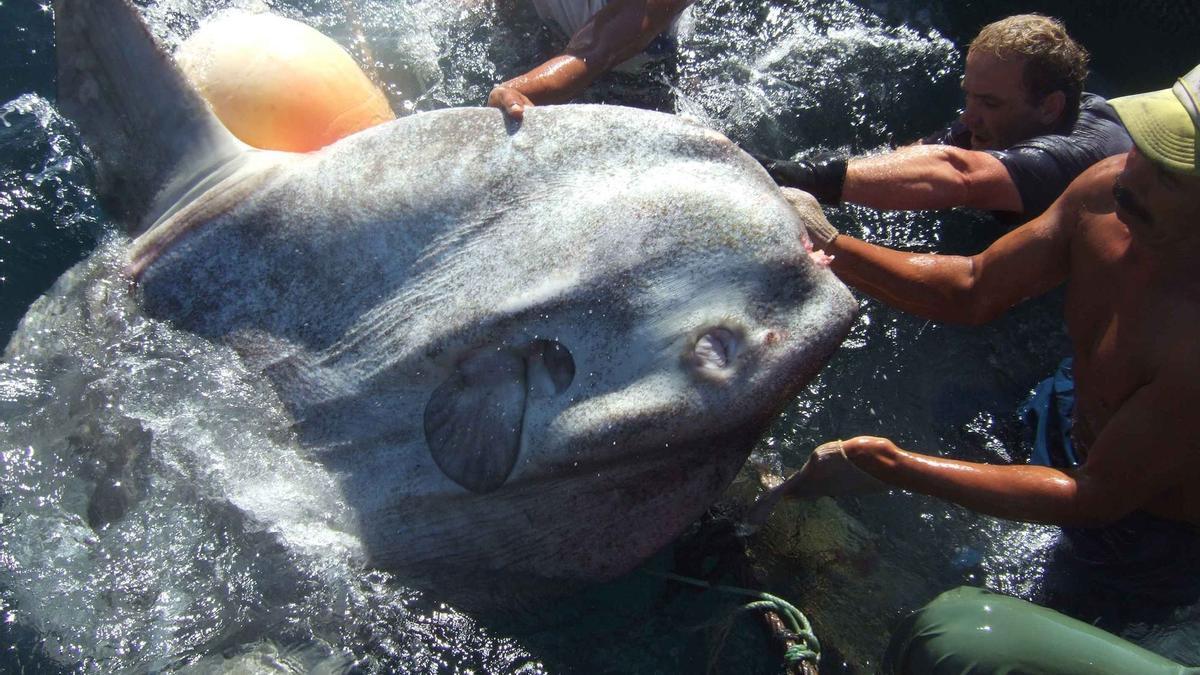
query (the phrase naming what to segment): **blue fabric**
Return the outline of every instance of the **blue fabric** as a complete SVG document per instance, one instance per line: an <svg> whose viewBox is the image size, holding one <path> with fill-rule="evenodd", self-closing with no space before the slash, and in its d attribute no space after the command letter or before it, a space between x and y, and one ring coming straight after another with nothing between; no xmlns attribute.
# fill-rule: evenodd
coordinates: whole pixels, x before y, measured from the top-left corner
<svg viewBox="0 0 1200 675"><path fill-rule="evenodd" d="M1034 431L1034 447L1029 463L1045 466L1071 468L1079 466L1082 462L1075 450L1071 435L1075 400L1072 368L1074 360L1069 356L1061 361L1055 373L1038 384L1030 398L1019 411L1020 416Z"/></svg>
<svg viewBox="0 0 1200 675"><path fill-rule="evenodd" d="M1175 607L1195 603L1200 597L1200 530L1195 526L1136 511L1111 524L1097 528L1063 527L1060 541L1052 553L1045 580L1045 605L1110 630L1117 630L1133 622L1153 624L1161 620ZM1075 399L1071 358L1063 359L1053 376L1041 381L1019 412L1034 433L1030 463L1064 469L1079 467L1084 459L1075 450L1071 436Z"/></svg>

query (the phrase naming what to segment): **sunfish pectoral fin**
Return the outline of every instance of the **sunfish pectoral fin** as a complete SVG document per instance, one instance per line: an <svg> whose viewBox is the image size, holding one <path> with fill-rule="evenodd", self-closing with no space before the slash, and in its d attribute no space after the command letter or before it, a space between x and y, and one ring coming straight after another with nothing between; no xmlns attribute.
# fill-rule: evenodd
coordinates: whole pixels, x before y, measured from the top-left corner
<svg viewBox="0 0 1200 675"><path fill-rule="evenodd" d="M250 150L235 139L211 112L206 102L189 84L169 57L156 43L129 0L54 0L58 59L60 108L78 124L89 147L97 156L103 201L134 235L139 233L197 185Z"/></svg>
<svg viewBox="0 0 1200 675"><path fill-rule="evenodd" d="M425 438L433 459L444 474L461 486L475 493L487 493L499 488L507 479L515 466L520 445L527 394L525 358L513 350L501 348L480 351L461 362L455 370L433 393L427 403L424 414Z"/></svg>
<svg viewBox="0 0 1200 675"><path fill-rule="evenodd" d="M547 398L563 393L571 384L575 375L575 363L570 351L558 341L537 339L520 348L486 348L476 352L459 363L455 370L431 395L424 412L425 437L433 459L445 475L472 492L485 493L493 491L505 482L515 466L521 443L525 413L529 400Z"/></svg>

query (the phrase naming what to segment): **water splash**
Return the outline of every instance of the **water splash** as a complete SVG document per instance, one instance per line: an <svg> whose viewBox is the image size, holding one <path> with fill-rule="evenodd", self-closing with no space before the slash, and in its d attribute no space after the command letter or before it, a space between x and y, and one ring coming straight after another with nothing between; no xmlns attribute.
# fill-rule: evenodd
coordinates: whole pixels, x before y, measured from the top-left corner
<svg viewBox="0 0 1200 675"><path fill-rule="evenodd" d="M127 240L113 235L90 260L66 274L51 293L35 303L0 367L0 514L0 585L4 607L14 622L35 629L40 652L53 661L106 671L176 668L230 651L263 659L271 644L332 660L360 661L372 670L391 672L398 667L530 661L527 654L451 609L424 607L422 598L386 575L366 570L355 522L330 474L308 459L290 429L287 415L270 386L247 371L233 352L143 316L121 272Z"/></svg>
<svg viewBox="0 0 1200 675"><path fill-rule="evenodd" d="M62 118L48 101L34 94L26 94L0 106L0 295L5 301L0 308L0 343L5 341L30 302L47 289L57 276L92 249L104 229L91 187L93 180L91 165L70 124Z"/></svg>
<svg viewBox="0 0 1200 675"><path fill-rule="evenodd" d="M854 139L855 151L913 133L911 140L928 124L931 93L951 91L956 79L958 58L954 45L931 29L919 30L903 24L888 24L872 12L850 2L773 2L750 4L724 1L696 5L696 30L684 44L677 90L679 110L709 122L735 141L766 154L785 156L815 147L838 148L848 139ZM937 112L942 123L953 104Z"/></svg>

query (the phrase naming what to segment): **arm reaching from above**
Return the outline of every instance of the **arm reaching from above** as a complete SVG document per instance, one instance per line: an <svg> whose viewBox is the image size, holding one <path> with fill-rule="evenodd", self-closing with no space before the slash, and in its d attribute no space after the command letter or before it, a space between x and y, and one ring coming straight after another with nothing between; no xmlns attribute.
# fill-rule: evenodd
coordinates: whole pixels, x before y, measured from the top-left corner
<svg viewBox="0 0 1200 675"><path fill-rule="evenodd" d="M813 194L822 204L835 205L847 202L879 209L908 210L939 209L963 206L988 210L1020 212L1023 206L1019 192L1010 174L1001 161L991 154L944 145L916 145L879 155L850 158L822 156L812 160L793 161L753 155L780 186L800 189Z"/></svg>
<svg viewBox="0 0 1200 675"><path fill-rule="evenodd" d="M1091 171L1083 175L1044 214L1001 238L980 254L968 257L904 252L870 244L847 236L837 236L820 248L832 258L831 268L846 283L896 308L931 320L971 324L980 324L992 320L1022 300L1045 293L1066 280L1069 269L1071 240L1083 208L1084 196L1097 188L1096 183L1106 180L1106 175Z"/></svg>
<svg viewBox="0 0 1200 675"><path fill-rule="evenodd" d="M613 0L597 13L574 34L563 53L543 63L526 73L498 85L489 95L488 105L499 108L507 115L518 120L523 118L524 110L529 106L564 102L570 99L611 68L639 53L681 13L693 0Z"/></svg>
<svg viewBox="0 0 1200 675"><path fill-rule="evenodd" d="M1022 206L1021 197L1008 171L999 159L989 153L943 145L914 145L890 153L856 158L849 161L842 195L844 201L880 209L912 210L953 208L962 206L997 211L1021 212Z"/></svg>

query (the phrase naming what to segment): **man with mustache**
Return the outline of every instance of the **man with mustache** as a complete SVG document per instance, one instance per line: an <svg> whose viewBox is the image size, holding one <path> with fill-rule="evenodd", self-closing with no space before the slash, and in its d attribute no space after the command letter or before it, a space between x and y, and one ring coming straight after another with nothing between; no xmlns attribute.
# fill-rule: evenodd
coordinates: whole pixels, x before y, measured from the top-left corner
<svg viewBox="0 0 1200 675"><path fill-rule="evenodd" d="M831 267L845 282L891 306L934 320L981 325L1021 302L1066 283L1065 320L1074 350L1074 411L1051 405L1042 414L1059 416L1062 430L1030 464L998 465L967 462L905 450L886 438L864 436L825 444L777 492L790 498L848 494L889 486L935 496L995 517L1063 526L1064 537L1095 574L1083 592L1090 597L1115 574L1148 582L1153 605L1183 604L1197 599L1195 561L1200 558L1200 442L1194 434L1192 416L1200 407L1200 280L1196 273L1200 255L1200 65L1169 89L1113 100L1112 105L1132 136L1134 148L1087 169L1044 214L1006 235L976 256L913 255L839 235L826 221L809 231L814 247L832 257ZM1025 603L971 588L948 592L912 618L893 642L892 664L899 672L921 672L937 663L937 672L991 672L1016 662L1014 654L1062 656L1070 645L1090 645L1070 652L1072 658L1093 649L1101 631ZM1126 665L1105 672L1183 672L1140 651ZM1023 672L1101 672L1060 665L1017 669ZM985 626L1012 633L1012 642L979 638ZM949 665L969 663L979 669L945 670ZM812 200L802 192L786 191L792 200ZM1120 660L1130 653L1124 644L1112 659ZM1092 652L1091 666L1109 658Z"/></svg>
<svg viewBox="0 0 1200 675"><path fill-rule="evenodd" d="M854 203L881 209L938 209L964 206L996 212L1003 222L1021 223L1042 213L1080 173L1100 159L1129 150L1129 138L1104 98L1081 91L1087 72L1088 53L1070 38L1059 21L1033 14L1010 17L985 26L969 46L962 86L966 103L960 118L948 129L925 138L918 144L875 156L791 161L757 157L779 185L808 191L824 204Z"/></svg>

